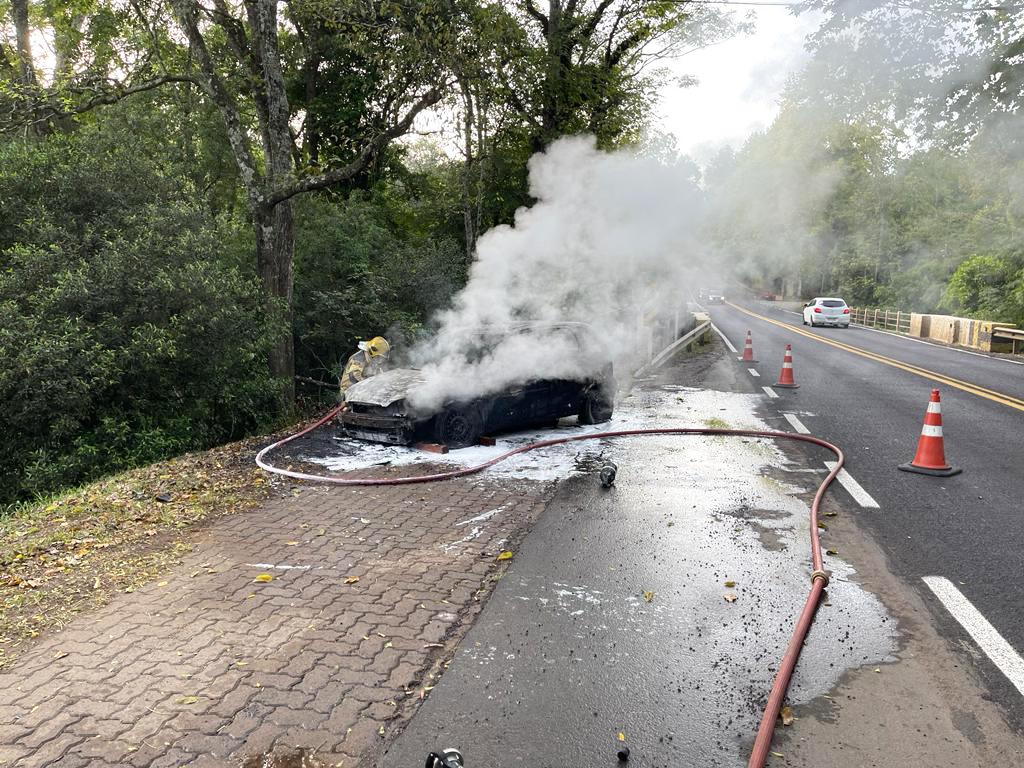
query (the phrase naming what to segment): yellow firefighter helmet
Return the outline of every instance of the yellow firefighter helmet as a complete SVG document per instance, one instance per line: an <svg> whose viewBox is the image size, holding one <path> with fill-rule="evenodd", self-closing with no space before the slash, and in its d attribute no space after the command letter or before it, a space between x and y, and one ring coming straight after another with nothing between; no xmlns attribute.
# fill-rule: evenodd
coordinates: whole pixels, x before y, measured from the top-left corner
<svg viewBox="0 0 1024 768"><path fill-rule="evenodd" d="M390 343L384 338L380 336L372 338L367 344L366 350L371 357L387 357L390 352Z"/></svg>

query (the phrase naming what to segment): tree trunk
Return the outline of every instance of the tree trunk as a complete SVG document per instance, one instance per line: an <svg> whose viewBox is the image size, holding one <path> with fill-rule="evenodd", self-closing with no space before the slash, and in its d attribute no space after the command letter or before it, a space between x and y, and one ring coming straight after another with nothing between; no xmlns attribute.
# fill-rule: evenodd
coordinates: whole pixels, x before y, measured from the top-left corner
<svg viewBox="0 0 1024 768"><path fill-rule="evenodd" d="M290 200L277 204L270 212L262 211L255 216L254 224L256 233L258 269L268 301L268 314L273 315L280 311L284 312L284 332L269 354L269 365L272 376L281 380L283 402L289 409L294 403L294 343L292 329L293 262L295 240L293 205Z"/></svg>
<svg viewBox="0 0 1024 768"><path fill-rule="evenodd" d="M464 79L460 79L460 88L462 92L464 102L463 121L463 133L465 160L462 176L462 191L463 217L466 259L467 265L472 262L475 245L475 233L472 204L471 176L474 163L474 155L473 136L474 122L473 97L469 85Z"/></svg>
<svg viewBox="0 0 1024 768"><path fill-rule="evenodd" d="M31 44L31 30L29 24L28 0L12 0L11 4L13 20L15 28L20 80L21 84L28 86L35 85L36 79Z"/></svg>

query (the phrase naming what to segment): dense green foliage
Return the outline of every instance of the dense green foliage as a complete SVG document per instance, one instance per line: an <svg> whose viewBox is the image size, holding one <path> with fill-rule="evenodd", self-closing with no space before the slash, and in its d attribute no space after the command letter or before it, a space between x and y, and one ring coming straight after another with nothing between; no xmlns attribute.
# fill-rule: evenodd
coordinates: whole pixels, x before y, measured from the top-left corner
<svg viewBox="0 0 1024 768"><path fill-rule="evenodd" d="M7 213L0 224L0 391L0 428L7 437L0 446L0 500L81 481L101 473L241 436L266 417L277 393L264 361L272 323L251 270L244 267L246 243L235 222L215 217L195 204L193 191L183 179L168 176L156 157L137 151L126 131L91 129L36 145L9 144L0 151L0 207Z"/></svg>
<svg viewBox="0 0 1024 768"><path fill-rule="evenodd" d="M460 241L435 230L416 208L417 200L408 187L388 188L382 184L375 195L355 195L341 205L327 199L309 198L299 208L296 266L295 307L296 367L302 374L323 380L337 379L340 365L354 349L356 341L385 333L396 343L415 335L434 311L444 306L465 278L465 261ZM418 193L432 194L429 185Z"/></svg>

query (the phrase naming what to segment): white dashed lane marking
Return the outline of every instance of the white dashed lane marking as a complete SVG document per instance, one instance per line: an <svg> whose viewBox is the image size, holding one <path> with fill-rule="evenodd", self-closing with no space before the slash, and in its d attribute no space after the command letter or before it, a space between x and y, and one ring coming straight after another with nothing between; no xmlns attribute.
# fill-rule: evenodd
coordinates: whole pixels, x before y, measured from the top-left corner
<svg viewBox="0 0 1024 768"><path fill-rule="evenodd" d="M978 645L991 661L1010 681L1019 692L1024 696L1024 660L1020 655L999 633L992 625L948 579L936 576L926 576L922 579L943 605Z"/></svg>
<svg viewBox="0 0 1024 768"><path fill-rule="evenodd" d="M762 386L763 391L771 398L778 398L779 396L771 387L767 386Z"/></svg>
<svg viewBox="0 0 1024 768"><path fill-rule="evenodd" d="M748 372L754 377L760 377L760 375L758 371L757 370L752 368L748 368Z"/></svg>
<svg viewBox="0 0 1024 768"><path fill-rule="evenodd" d="M802 423L796 415L789 413L783 413L784 417L795 430L797 432L801 434L810 434L810 430Z"/></svg>
<svg viewBox="0 0 1024 768"><path fill-rule="evenodd" d="M870 495L845 469L841 469L836 478L850 494L861 507L879 509L880 505ZM835 468L838 462L828 461L824 463L830 470Z"/></svg>

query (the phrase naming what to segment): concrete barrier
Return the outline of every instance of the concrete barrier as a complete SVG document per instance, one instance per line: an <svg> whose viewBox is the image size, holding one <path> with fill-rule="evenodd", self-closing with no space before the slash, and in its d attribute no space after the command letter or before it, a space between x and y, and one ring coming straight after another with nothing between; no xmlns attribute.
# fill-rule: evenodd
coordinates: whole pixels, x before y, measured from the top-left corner
<svg viewBox="0 0 1024 768"><path fill-rule="evenodd" d="M993 332L993 327L1015 327L1011 324L992 322L946 315L911 313L909 335L919 338L927 339L950 345L956 345L986 351L1009 351L1011 345L1004 339L999 339Z"/></svg>

